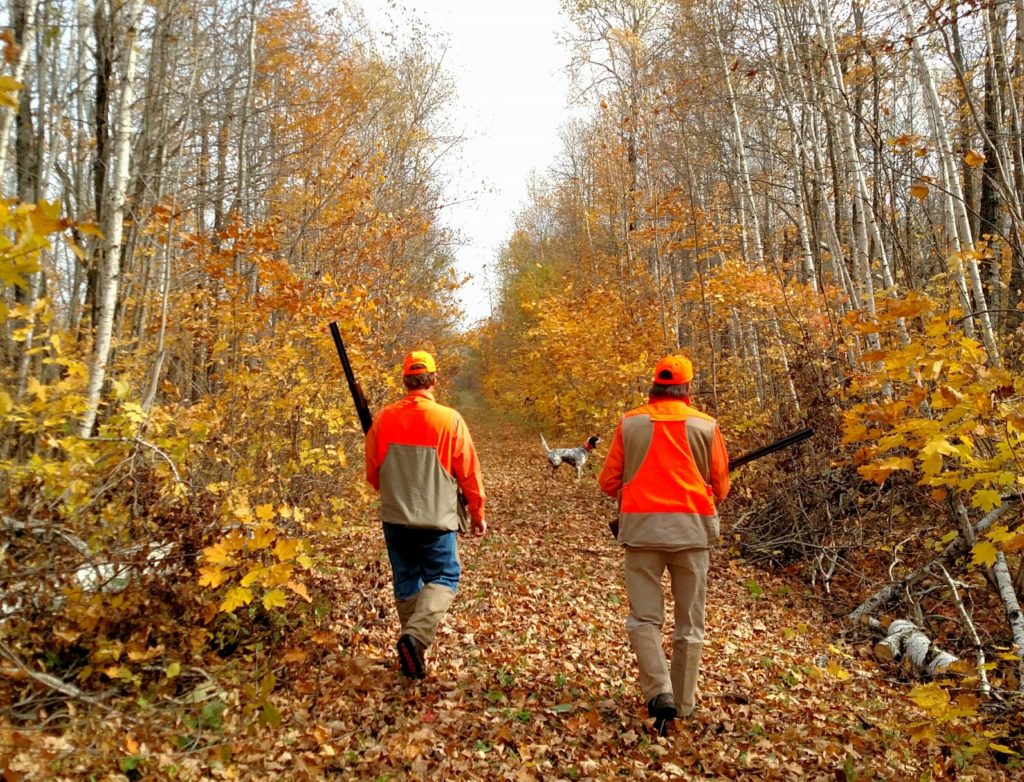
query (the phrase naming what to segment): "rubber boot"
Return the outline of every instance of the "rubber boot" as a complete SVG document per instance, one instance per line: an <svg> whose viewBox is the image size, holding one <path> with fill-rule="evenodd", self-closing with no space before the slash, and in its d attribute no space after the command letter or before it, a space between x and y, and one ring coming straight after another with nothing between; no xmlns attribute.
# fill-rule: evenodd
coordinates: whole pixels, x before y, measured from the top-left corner
<svg viewBox="0 0 1024 782"><path fill-rule="evenodd" d="M407 622L403 626L403 632L415 638L426 648L430 646L434 641L438 627L455 598L455 592L447 587L431 583L425 585L416 597L415 607Z"/></svg>
<svg viewBox="0 0 1024 782"><path fill-rule="evenodd" d="M697 687L702 649L702 644L683 641L676 641L673 646L673 655L671 669L672 690L680 717L689 717L693 715L696 705Z"/></svg>

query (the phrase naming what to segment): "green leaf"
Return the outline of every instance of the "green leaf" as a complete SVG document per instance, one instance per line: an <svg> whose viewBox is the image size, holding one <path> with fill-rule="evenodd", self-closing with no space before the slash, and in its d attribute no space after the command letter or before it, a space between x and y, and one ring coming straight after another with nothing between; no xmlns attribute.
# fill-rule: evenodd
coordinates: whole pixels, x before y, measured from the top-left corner
<svg viewBox="0 0 1024 782"><path fill-rule="evenodd" d="M200 726L207 728L218 729L223 725L222 716L228 705L220 700L215 700L204 705L200 715Z"/></svg>
<svg viewBox="0 0 1024 782"><path fill-rule="evenodd" d="M281 722L281 715L277 708L272 703L268 702L264 704L264 705L260 715L260 721L264 724L273 727L278 727Z"/></svg>
<svg viewBox="0 0 1024 782"><path fill-rule="evenodd" d="M759 597L764 594L763 588L752 579L747 582L746 586L750 595L755 598Z"/></svg>

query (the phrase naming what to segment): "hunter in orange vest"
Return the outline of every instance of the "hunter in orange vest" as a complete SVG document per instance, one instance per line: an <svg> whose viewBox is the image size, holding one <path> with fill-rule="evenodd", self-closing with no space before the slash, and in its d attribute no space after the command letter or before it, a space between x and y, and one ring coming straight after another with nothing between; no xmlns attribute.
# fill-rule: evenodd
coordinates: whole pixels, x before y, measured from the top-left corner
<svg viewBox="0 0 1024 782"><path fill-rule="evenodd" d="M619 529L616 537L624 550L626 587L630 610L625 627L638 662L641 690L657 730L664 735L670 722L678 716L690 717L694 710L703 636L709 551L720 535L716 503L725 499L729 490L728 455L717 421L690 406L689 385L693 377L692 363L684 356L668 356L657 363L648 403L627 412L620 421L598 480L603 491L619 500ZM664 608L661 581L665 569L670 573L675 623L670 669L661 641Z"/></svg>
<svg viewBox="0 0 1024 782"><path fill-rule="evenodd" d="M400 669L409 678L423 678L426 672L425 651L433 643L438 626L454 600L461 574L456 541L462 514L468 515L468 528L478 537L487 532L484 510L485 497L479 460L465 422L457 411L436 402L432 391L436 380L435 358L423 350L407 354L403 364L403 382L408 392L404 398L378 411L365 439L366 480L380 493L384 535L392 570L395 599L401 627L397 648ZM460 509L459 491L466 498L466 508Z"/></svg>

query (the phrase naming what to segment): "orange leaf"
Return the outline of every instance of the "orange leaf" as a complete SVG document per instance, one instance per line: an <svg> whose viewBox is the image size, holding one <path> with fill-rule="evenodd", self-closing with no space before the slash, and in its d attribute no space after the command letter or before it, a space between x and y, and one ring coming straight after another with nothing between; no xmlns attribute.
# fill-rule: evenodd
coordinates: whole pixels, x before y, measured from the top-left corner
<svg viewBox="0 0 1024 782"><path fill-rule="evenodd" d="M973 150L969 150L964 156L964 161L968 166L973 168L980 165L986 161L986 156Z"/></svg>

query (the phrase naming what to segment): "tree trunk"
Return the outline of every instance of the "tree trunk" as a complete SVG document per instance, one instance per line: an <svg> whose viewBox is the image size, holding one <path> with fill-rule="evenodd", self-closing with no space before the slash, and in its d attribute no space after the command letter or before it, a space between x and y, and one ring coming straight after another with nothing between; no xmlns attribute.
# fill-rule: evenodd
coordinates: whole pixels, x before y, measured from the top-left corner
<svg viewBox="0 0 1024 782"><path fill-rule="evenodd" d="M98 314L86 393L86 411L80 424L79 433L81 437L89 437L95 424L111 348L114 321L118 300L122 243L131 151L131 116L137 55L135 44L142 0L129 0L129 4L121 8L123 37L122 49L124 62L117 108L114 117L114 152L112 178L103 200L104 249L97 293Z"/></svg>

